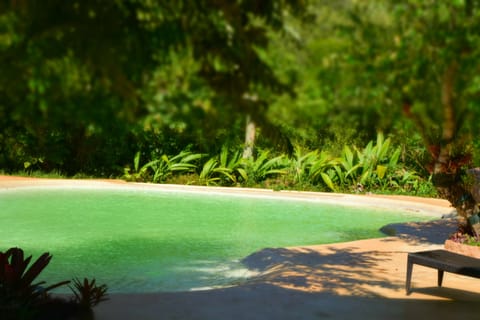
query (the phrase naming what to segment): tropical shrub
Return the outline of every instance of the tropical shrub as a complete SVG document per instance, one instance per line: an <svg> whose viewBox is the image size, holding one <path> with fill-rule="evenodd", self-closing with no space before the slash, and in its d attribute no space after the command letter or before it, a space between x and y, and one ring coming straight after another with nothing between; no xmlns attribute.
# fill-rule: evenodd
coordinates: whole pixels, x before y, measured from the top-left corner
<svg viewBox="0 0 480 320"><path fill-rule="evenodd" d="M219 154L210 157L185 150L174 156L164 156L140 166L140 153L135 154L133 170L125 168L124 178L131 181L141 181L158 182L175 181L205 185L213 185L230 186L235 185L252 187L253 186L270 187L276 189L318 190L340 192L364 192L377 191L390 193L395 192L431 195L435 193L430 181L421 174L410 168L401 160L405 159L403 149L392 145L391 139L378 134L376 141L371 141L363 148L345 145L338 154L328 150L309 150L296 146L292 156L281 154L273 157L271 150L258 150L256 157L243 159L241 149L232 149L224 145Z"/></svg>
<svg viewBox="0 0 480 320"><path fill-rule="evenodd" d="M222 185L227 186L235 184L239 179L246 180L247 176L245 169L243 167L244 160L242 159L240 150L234 151L231 155L227 146L223 146L219 155L211 158L205 162L199 174L199 184L204 185Z"/></svg>
<svg viewBox="0 0 480 320"><path fill-rule="evenodd" d="M221 166L218 161L215 157L209 159L203 166L201 171L199 175L199 184L206 185L216 185L220 184L220 181L224 178L232 182L236 181L235 177L231 174L231 170L225 167Z"/></svg>
<svg viewBox="0 0 480 320"><path fill-rule="evenodd" d="M286 155L282 155L271 158L269 158L271 152L267 150L260 150L256 158L255 157L244 159L245 179L244 183L248 186L252 186L273 176L283 175L287 174L286 164L284 160Z"/></svg>
<svg viewBox="0 0 480 320"><path fill-rule="evenodd" d="M107 287L105 284L101 285L97 285L95 278L90 281L85 277L82 282L77 278L73 280L74 286L70 288L74 294L75 298L74 300L82 307L85 309L90 309L99 304L100 302L108 300L107 295Z"/></svg>
<svg viewBox="0 0 480 320"><path fill-rule="evenodd" d="M309 183L311 182L310 172L313 165L318 158L318 151L307 151L299 146L294 147L294 152L292 156L288 161L286 179L290 181L293 185Z"/></svg>
<svg viewBox="0 0 480 320"><path fill-rule="evenodd" d="M289 159L287 180L294 185L300 185L302 189L306 185L336 192L341 191L365 192L371 190L376 190L384 192L390 192L396 190L400 192L415 192L421 188L422 193L431 194L428 181L413 171L406 168L404 163L400 163L401 148L392 146L390 138L386 139L379 133L375 142L371 141L363 148L344 146L338 157L334 157L332 152L315 150L309 151L296 147L293 157Z"/></svg>
<svg viewBox="0 0 480 320"><path fill-rule="evenodd" d="M342 187L359 188L374 188L385 187L389 183L391 176L396 171L401 149L399 148L392 150L390 139L384 139L383 135L379 133L375 146L371 140L363 149L353 148L353 151L348 145L344 147L337 163L333 163L333 170L329 169L329 178L333 181L339 183Z"/></svg>
<svg viewBox="0 0 480 320"><path fill-rule="evenodd" d="M135 155L134 157L133 164L133 170L129 167L125 167L124 170L123 178L127 180L128 181L134 181L138 182L140 181L144 181L146 173L148 169L148 167L143 165L140 169L140 160L141 154L139 150Z"/></svg>
<svg viewBox="0 0 480 320"><path fill-rule="evenodd" d="M166 178L174 173L181 173L194 172L197 167L193 162L199 159L204 155L200 154L195 154L188 151L182 151L177 155L169 158L168 156L164 155L159 159L152 161L144 165L151 169L153 173L153 177L152 181L156 183L159 182L165 181Z"/></svg>
<svg viewBox="0 0 480 320"><path fill-rule="evenodd" d="M203 154L194 153L187 151L181 151L178 155L172 156L162 155L160 158L152 160L140 167L140 154L137 152L134 159L134 169L132 172L128 167L124 169L124 178L130 181L147 181L156 183L163 182L174 173L185 173L194 172L197 166L194 162L203 157Z"/></svg>
<svg viewBox="0 0 480 320"><path fill-rule="evenodd" d="M332 191L336 192L338 189L334 182L341 185L342 183L340 179L337 179L336 172L334 169L338 164L338 159L333 158L329 153L325 152L320 152L317 159L313 163L310 169L309 175L309 179L315 184L323 183L325 185Z"/></svg>
<svg viewBox="0 0 480 320"><path fill-rule="evenodd" d="M221 150L219 157L219 165L224 168L227 168L231 174L235 179L235 183L239 181L245 181L248 179L246 170L245 169L245 160L242 155L243 151L239 149L232 151L230 151L228 147L224 145Z"/></svg>

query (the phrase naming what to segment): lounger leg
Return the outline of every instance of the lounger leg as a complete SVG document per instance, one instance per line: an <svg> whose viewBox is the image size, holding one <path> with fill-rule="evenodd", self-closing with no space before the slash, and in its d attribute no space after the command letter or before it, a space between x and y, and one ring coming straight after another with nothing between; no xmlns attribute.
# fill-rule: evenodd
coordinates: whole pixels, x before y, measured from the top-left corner
<svg viewBox="0 0 480 320"><path fill-rule="evenodd" d="M411 281L413 264L410 260L410 258L408 258L407 265L406 286L406 294L409 295L410 295L411 291Z"/></svg>
<svg viewBox="0 0 480 320"><path fill-rule="evenodd" d="M438 272L438 286L441 287L442 285L444 273L444 271L439 269Z"/></svg>

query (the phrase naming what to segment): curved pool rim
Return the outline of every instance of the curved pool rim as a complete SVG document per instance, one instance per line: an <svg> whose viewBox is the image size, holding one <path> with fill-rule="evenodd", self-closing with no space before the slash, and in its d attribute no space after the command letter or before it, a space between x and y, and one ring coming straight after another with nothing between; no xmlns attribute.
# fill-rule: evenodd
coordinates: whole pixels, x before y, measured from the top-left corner
<svg viewBox="0 0 480 320"><path fill-rule="evenodd" d="M68 190L93 190L97 189L110 190L123 190L160 191L163 193L184 193L218 195L227 195L237 197L272 199L276 198L297 200L327 204L331 204L356 207L364 207L369 208L403 210L415 214L419 214L434 218L439 218L453 211L442 203L438 205L434 203L425 203L421 201L414 201L410 198L388 197L342 194L311 192L281 191L275 191L264 189L231 188L173 185L166 185L139 183L127 183L115 181L91 180L66 180L44 179L21 179L21 183L4 184L0 178L0 192L16 189L29 190L53 190L57 189Z"/></svg>
<svg viewBox="0 0 480 320"><path fill-rule="evenodd" d="M327 204L339 204L348 206L403 210L424 215L435 218L441 218L455 211L446 200L407 196L400 196L394 195L390 196L369 194L351 194L284 190L276 191L271 189L228 187L200 186L168 184L138 183L109 179L105 180L99 179L90 179L92 180L31 178L0 175L0 190L21 188L26 189L32 188L36 189L41 188L52 189L56 188L69 189L90 189L101 188L115 190L130 190L134 189L141 190L156 190L164 192L183 192L192 193L225 194L242 197L277 198L321 202Z"/></svg>

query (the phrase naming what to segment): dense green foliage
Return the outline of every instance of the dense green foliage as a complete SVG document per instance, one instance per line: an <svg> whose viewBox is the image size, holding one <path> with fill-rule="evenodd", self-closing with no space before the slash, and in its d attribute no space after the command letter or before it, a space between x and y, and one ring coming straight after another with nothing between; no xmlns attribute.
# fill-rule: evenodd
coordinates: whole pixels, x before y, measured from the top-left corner
<svg viewBox="0 0 480 320"><path fill-rule="evenodd" d="M480 164L479 143L473 139L480 134L480 58L480 0L421 1L302 0L214 1L113 0L63 1L11 0L0 3L0 170L7 172L29 171L58 172L68 175L123 176L129 180L163 182L182 177L187 183L250 186L275 182L286 188L315 188L340 191L377 188L419 191L420 185L426 186L433 172L437 182L450 175L456 178L464 167ZM256 152L254 158L242 159L244 128L247 115L257 124ZM453 192L457 198L465 191L460 189Z"/></svg>
<svg viewBox="0 0 480 320"><path fill-rule="evenodd" d="M286 142L280 130L264 118L264 110L272 93L289 90L273 74L272 70L260 57L260 50L268 44L266 32L283 28L283 14L303 9L303 2L293 0L252 2L248 1L127 1L26 1L5 1L0 4L0 124L1 130L0 165L6 171L28 168L47 170L57 169L68 174L85 172L96 175L118 174L127 160L141 146L142 152L178 151L193 143L201 149L211 149L229 139L238 140L238 115L249 113L269 130L274 141Z"/></svg>
<svg viewBox="0 0 480 320"><path fill-rule="evenodd" d="M241 158L241 149L230 149L224 146L218 155L210 158L206 155L183 151L176 155L163 155L158 159L142 162L138 152L133 160L133 165L126 168L123 178L130 181L145 182L164 182L188 184L255 187L259 186L283 189L349 192L378 192L430 196L435 194L432 184L401 160L402 148L391 146L391 138L385 139L383 135L379 134L376 141L370 141L364 148L346 146L337 155L326 151L312 150L305 150L298 146L290 157L283 154L276 155L270 150L260 150L255 158Z"/></svg>

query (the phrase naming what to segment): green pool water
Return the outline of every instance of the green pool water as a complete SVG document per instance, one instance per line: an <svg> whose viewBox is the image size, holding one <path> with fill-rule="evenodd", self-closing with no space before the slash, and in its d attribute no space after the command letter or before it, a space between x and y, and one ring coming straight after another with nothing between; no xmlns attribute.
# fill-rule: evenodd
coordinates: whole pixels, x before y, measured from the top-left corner
<svg viewBox="0 0 480 320"><path fill-rule="evenodd" d="M107 284L110 292L148 292L184 290L225 285L245 278L250 274L239 261L244 257L263 248L340 242L382 236L378 229L388 223L432 219L417 214L398 211L325 204L319 202L277 198L262 198L219 194L141 190L33 188L0 191L0 251L16 245L35 257L48 250L54 257L41 278L49 283L76 277L96 278L98 282Z"/></svg>

